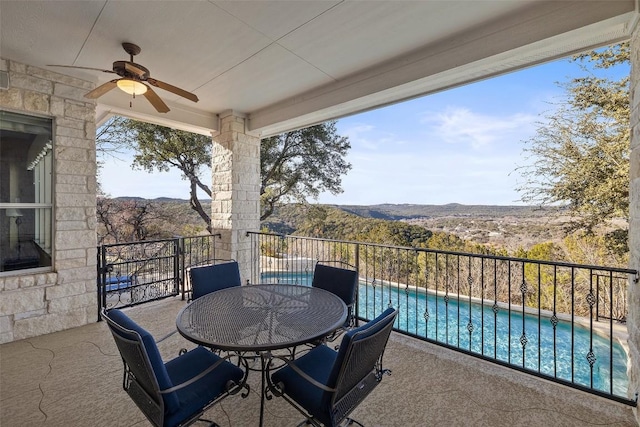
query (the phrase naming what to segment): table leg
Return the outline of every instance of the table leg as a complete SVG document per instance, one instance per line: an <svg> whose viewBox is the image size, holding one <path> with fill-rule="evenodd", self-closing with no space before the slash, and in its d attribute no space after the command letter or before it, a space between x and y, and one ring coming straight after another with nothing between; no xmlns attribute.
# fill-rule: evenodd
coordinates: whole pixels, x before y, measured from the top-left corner
<svg viewBox="0 0 640 427"><path fill-rule="evenodd" d="M270 359L269 355L264 353L260 353L261 363L261 394L260 411L260 415L259 426L261 427L263 426L264 412L265 401L266 389L266 369Z"/></svg>

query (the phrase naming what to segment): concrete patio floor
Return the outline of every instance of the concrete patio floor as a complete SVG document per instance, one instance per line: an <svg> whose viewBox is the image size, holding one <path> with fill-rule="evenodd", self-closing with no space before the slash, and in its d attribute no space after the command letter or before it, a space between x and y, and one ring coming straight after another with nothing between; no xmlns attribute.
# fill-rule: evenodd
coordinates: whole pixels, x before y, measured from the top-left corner
<svg viewBox="0 0 640 427"><path fill-rule="evenodd" d="M384 365L394 371L351 415L366 426L636 426L631 407L611 401L393 333L385 354ZM100 322L69 330L11 343L0 345L0 426L145 426L150 424L122 389L122 362L106 325ZM259 413L259 374L253 371L248 378L253 391L246 399L237 394L226 399L205 414L222 426L257 426ZM158 338L175 329L175 318L184 302L176 298L127 309L129 315ZM265 427L296 426L303 417L281 399L275 398L266 403ZM160 344L160 350L165 360L175 357L179 348L193 346L176 334Z"/></svg>

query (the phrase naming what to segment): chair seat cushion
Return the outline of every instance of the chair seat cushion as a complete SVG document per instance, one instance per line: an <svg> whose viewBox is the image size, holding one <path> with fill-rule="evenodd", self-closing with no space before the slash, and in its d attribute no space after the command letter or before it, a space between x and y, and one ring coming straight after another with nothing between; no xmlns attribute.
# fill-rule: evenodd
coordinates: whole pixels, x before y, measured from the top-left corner
<svg viewBox="0 0 640 427"><path fill-rule="evenodd" d="M325 399L330 398L330 394L307 381L287 365L273 374L272 379L275 384L282 383L284 391L288 396L302 406L312 415L317 418L322 422L326 424L329 417L329 406ZM308 375L322 384L326 384L335 362L338 353L325 345L321 345L313 349L303 356L293 362L303 371Z"/></svg>
<svg viewBox="0 0 640 427"><path fill-rule="evenodd" d="M167 415L165 419L165 425L170 426L175 425L199 413L201 409L226 391L226 385L229 380L239 383L243 376L243 371L238 367L227 361L223 361L220 365L204 377L190 385L175 392L179 401L179 409L175 412ZM221 358L203 347L198 347L166 363L166 368L173 384L178 385L196 376L218 361Z"/></svg>

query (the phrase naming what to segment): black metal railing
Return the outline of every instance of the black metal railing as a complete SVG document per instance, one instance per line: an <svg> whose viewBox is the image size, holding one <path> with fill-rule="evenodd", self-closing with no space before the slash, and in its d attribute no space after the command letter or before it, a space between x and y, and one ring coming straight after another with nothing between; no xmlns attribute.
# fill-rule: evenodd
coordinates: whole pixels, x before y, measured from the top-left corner
<svg viewBox="0 0 640 427"><path fill-rule="evenodd" d="M183 298L190 288L186 275L189 267L208 263L215 259L215 240L220 238L220 234L212 235L166 239L103 245L98 247L97 271L98 319L101 308L126 307L182 294Z"/></svg>
<svg viewBox="0 0 640 427"><path fill-rule="evenodd" d="M249 283L273 282L310 285L317 260L342 261L357 267L360 279L356 309L359 320L371 320L390 305L399 308L396 330L407 335L628 404L636 405L627 395L626 290L629 281L638 282L638 274L635 270L565 263L354 242L250 232L248 236L252 250ZM182 294L183 300L190 289L187 272L190 267L215 262L218 234L213 235L98 246L98 308L133 305Z"/></svg>
<svg viewBox="0 0 640 427"><path fill-rule="evenodd" d="M627 395L626 292L628 281L638 282L638 272L628 269L444 251L302 237L250 232L252 254L251 283L275 282L310 285L316 260L338 260L357 266L360 280L356 311L361 320L371 320L390 305L401 310L395 325L398 332L628 404L636 405Z"/></svg>

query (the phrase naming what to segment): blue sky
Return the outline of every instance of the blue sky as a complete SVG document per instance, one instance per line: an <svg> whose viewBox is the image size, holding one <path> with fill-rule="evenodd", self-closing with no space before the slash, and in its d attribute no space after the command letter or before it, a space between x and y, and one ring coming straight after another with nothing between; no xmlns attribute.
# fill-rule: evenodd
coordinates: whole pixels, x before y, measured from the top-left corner
<svg viewBox="0 0 640 427"><path fill-rule="evenodd" d="M352 147L346 159L353 165L351 171L343 177L342 186L344 192L336 196L327 193L320 196L317 202L335 204L370 204L389 203L444 204L448 203L509 205L520 204L520 194L515 190L523 180L516 168L525 165L524 142L534 136L538 123L563 100L564 92L557 84L586 73L577 64L567 59L563 59L472 84L338 120L338 134L349 137ZM149 174L143 171L133 171L125 155L120 160L106 159L100 178L104 191L112 197L124 196L188 198L189 185L175 172ZM607 72L616 78L628 72L628 66ZM207 170L204 175L205 183L210 175Z"/></svg>

